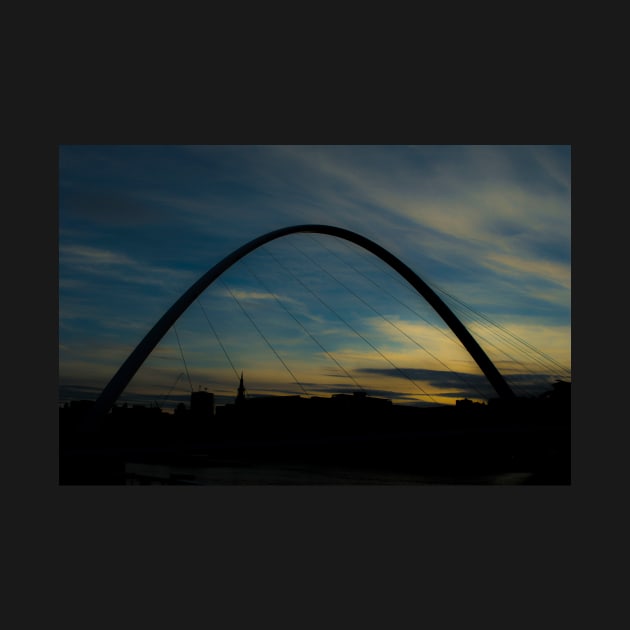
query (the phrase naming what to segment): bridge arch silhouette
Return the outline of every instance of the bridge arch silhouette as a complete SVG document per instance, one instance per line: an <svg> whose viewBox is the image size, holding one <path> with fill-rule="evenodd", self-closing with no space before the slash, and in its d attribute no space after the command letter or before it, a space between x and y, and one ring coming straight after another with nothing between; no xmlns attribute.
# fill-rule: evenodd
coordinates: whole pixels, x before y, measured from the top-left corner
<svg viewBox="0 0 630 630"><path fill-rule="evenodd" d="M353 231L333 226L317 224L304 224L277 229L255 238L234 251L202 275L164 314L131 353L103 390L92 408L89 417L90 424L97 421L105 416L141 366L155 347L175 322L198 297L207 288L222 274L239 260L268 242L294 233L318 233L346 240L355 244L375 255L387 264L409 283L431 306L440 316L458 338L482 371L500 398L514 398L515 394L490 359L458 318L444 302L418 275L399 259L383 247Z"/></svg>

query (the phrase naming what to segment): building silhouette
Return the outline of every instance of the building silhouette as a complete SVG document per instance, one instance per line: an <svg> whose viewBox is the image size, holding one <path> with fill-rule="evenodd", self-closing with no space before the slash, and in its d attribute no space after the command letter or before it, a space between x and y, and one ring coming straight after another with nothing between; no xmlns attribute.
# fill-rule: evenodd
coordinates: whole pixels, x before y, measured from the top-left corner
<svg viewBox="0 0 630 630"><path fill-rule="evenodd" d="M190 414L196 417L209 419L215 416L214 410L215 408L214 398L214 394L209 392L199 390L201 391L191 392L190 401Z"/></svg>
<svg viewBox="0 0 630 630"><path fill-rule="evenodd" d="M360 469L407 472L465 472L529 471L567 484L570 477L570 383L557 382L548 393L537 398L476 404L465 398L452 405L417 407L393 404L389 399L371 396L365 391L319 396L245 396L244 376L241 372L234 402L216 406L214 394L204 390L191 392L189 408L181 402L172 414L164 412L156 405L114 405L100 434L86 437L75 431L76 421L92 407L92 401L74 401L59 409L60 427L60 467L63 483L121 483L126 462L194 462L201 455L205 462L237 461L244 465L257 462L315 465L322 469L331 466L355 466Z"/></svg>

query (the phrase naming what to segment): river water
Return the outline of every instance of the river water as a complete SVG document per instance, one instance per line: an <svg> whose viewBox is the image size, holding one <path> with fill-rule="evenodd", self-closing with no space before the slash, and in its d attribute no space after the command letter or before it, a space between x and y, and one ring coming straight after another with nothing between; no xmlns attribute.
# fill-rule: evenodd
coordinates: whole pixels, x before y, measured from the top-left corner
<svg viewBox="0 0 630 630"><path fill-rule="evenodd" d="M383 472L338 466L315 467L291 464L281 465L256 465L180 466L140 463L126 463L125 468L125 485L437 485L480 485L567 484L553 479L545 479L527 472L513 472L493 474L446 474L414 474L399 472Z"/></svg>

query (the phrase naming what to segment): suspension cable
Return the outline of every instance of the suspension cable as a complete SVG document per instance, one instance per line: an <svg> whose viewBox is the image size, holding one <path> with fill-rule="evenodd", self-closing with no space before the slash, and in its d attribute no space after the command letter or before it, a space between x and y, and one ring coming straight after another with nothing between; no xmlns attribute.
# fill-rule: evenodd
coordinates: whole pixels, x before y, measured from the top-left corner
<svg viewBox="0 0 630 630"><path fill-rule="evenodd" d="M342 365L299 320L290 312L286 306L276 295L259 277L259 276L244 263L243 263L249 272L274 299L280 306L302 329L321 349L343 372L361 391L365 391L364 389L357 381Z"/></svg>
<svg viewBox="0 0 630 630"><path fill-rule="evenodd" d="M193 392L193 387L192 383L186 362L184 356L182 348L175 324L173 324L172 327L175 333L181 356L185 369L186 373L190 386L190 391Z"/></svg>
<svg viewBox="0 0 630 630"><path fill-rule="evenodd" d="M184 376L184 372L181 372L177 377L177 378L169 390L166 395L164 395L161 401L163 405L168 399L169 399L170 395L176 386L182 376Z"/></svg>
<svg viewBox="0 0 630 630"><path fill-rule="evenodd" d="M486 395L478 389L473 383L468 382L460 372L457 372L452 369L438 357L409 335L396 324L375 309L360 296L346 286L339 279L335 278L334 279L378 315L392 326L418 347L443 366L449 372L461 380L465 386L471 388L478 393L482 398ZM413 313L432 327L443 334L450 341L454 341L443 330L429 321L395 296L385 288L381 286L371 278L360 270L347 260L343 259L336 253L320 243L317 243L325 250L373 284L376 288L385 293ZM329 275L333 277L328 271L324 270ZM314 236L308 235L314 240Z"/></svg>
<svg viewBox="0 0 630 630"><path fill-rule="evenodd" d="M199 300L197 301L204 315L209 326L215 337L234 372L238 381L239 375L230 357L219 336L217 332L211 322L203 306Z"/></svg>
<svg viewBox="0 0 630 630"><path fill-rule="evenodd" d="M224 281L220 279L221 284L225 287L242 311L246 316L259 334L285 368L292 378L295 383L301 388L305 395L309 395L299 380L296 377L277 351L260 329L253 319Z"/></svg>
<svg viewBox="0 0 630 630"><path fill-rule="evenodd" d="M499 353L505 356L512 362L520 366L524 372L532 376L541 376L533 368L527 365L505 349L505 347L500 347L480 331L476 331L477 338L483 340L484 343L493 348ZM530 355L522 349L517 347L509 340L502 337L493 329L483 322L473 320L473 323L478 323L486 329L489 334L499 339L516 350L524 354L534 361L540 364L546 371L549 367L535 357ZM506 378L510 379L513 387L527 393L532 393L532 391L515 382L515 376L506 375ZM456 304L451 306L454 311L458 312L461 318L465 319L466 312L461 310Z"/></svg>
<svg viewBox="0 0 630 630"><path fill-rule="evenodd" d="M494 322L486 316L476 311L441 288L431 283L427 283L433 288L453 300L456 304L452 306L461 316L475 322L488 329L489 333L496 337L500 338L503 342L540 365L546 370L550 370L550 365L541 361L540 356L544 357L567 375L570 375L570 370L562 366L552 358L517 336L499 324ZM528 374L537 375L531 367L528 367L504 349L497 346L481 333L477 332L478 337L504 355L511 361L520 365ZM407 290L412 291L399 277L392 274L386 270L385 274ZM500 335L496 329L503 330L512 340ZM459 303L468 311L462 316L462 310L458 307ZM529 347L535 354L530 353L521 346ZM470 317L470 312L479 316L475 319ZM513 339L518 341L523 345L517 346ZM350 248L350 244L342 243L345 247ZM404 302L399 302L409 308Z"/></svg>
<svg viewBox="0 0 630 630"><path fill-rule="evenodd" d="M548 385L548 376L555 373L554 367L560 366L554 361L545 363L540 357L544 355L528 343L523 341L482 314L478 312L436 286L436 291L442 291L445 295L446 299L450 298L454 301L451 305L454 311L458 312L461 318L479 325L482 330L477 330L475 334L480 339L506 357L513 363L521 367L524 375L528 375L536 379L527 386L517 383L518 375L506 375L514 387L530 395L539 393L543 382ZM529 359L529 366L520 360L512 353L507 351L508 347ZM502 348L495 344L487 335L490 335L502 343ZM542 374L533 367L535 363L544 369L546 373ZM523 342L520 346L516 343L515 339ZM527 350L525 346L532 348L534 352ZM501 334L501 330L505 330L505 334Z"/></svg>
<svg viewBox="0 0 630 630"><path fill-rule="evenodd" d="M530 349L535 354L527 355L535 359L535 355L542 357L557 368L564 372L568 375L571 371L551 357L535 347L527 341L522 339L501 325L493 321L487 316L468 305L450 294L441 287L435 286L436 289L467 310L471 312L481 320L486 321L491 329L497 328L516 341ZM538 362L545 367L543 363L538 358ZM525 349L520 351L526 353Z"/></svg>
<svg viewBox="0 0 630 630"><path fill-rule="evenodd" d="M357 330L344 318L340 315L318 295L311 289L297 276L289 269L285 268L296 281L319 301L323 306L329 310L353 332L375 351L398 372L405 378L411 382L415 387L421 391L423 395L428 397L437 404L436 400L401 369L397 366L387 357L363 335ZM305 255L292 242L291 244L300 254ZM282 264L269 252L276 261L284 268Z"/></svg>

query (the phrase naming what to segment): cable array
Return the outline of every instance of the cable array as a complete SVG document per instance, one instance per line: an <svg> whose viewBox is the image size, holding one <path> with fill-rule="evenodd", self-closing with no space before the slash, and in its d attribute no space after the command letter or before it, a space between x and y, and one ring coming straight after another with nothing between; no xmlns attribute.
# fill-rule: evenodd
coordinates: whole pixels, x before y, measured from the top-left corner
<svg viewBox="0 0 630 630"><path fill-rule="evenodd" d="M308 393L302 384L291 370L274 346L264 334L253 318L244 307L225 282L221 278L220 282L230 294L255 329L287 371L292 378L294 382L298 385L305 395L308 395Z"/></svg>
<svg viewBox="0 0 630 630"><path fill-rule="evenodd" d="M396 324L384 315L377 311L361 297L353 291L346 287L346 289L404 336L420 349L427 353L430 357L440 364L449 372L459 379L465 386L475 390L482 398L485 394L479 390L475 385L465 379L461 372L457 372L452 369L438 357L409 335ZM404 307L417 317L422 320L435 330L451 341L451 337L441 329L396 296L386 288L380 285L350 262L341 258L334 252L321 243L317 243L343 264L349 267L355 272L367 280L381 292L387 295L396 302ZM345 247L350 247L350 244L344 242ZM315 240L314 236L310 235L313 240ZM456 342L462 347L461 342Z"/></svg>
<svg viewBox="0 0 630 630"><path fill-rule="evenodd" d="M449 306L467 326L476 325L475 336L479 342L483 341L485 345L494 349L498 355L505 357L510 364L518 366L522 369L522 374L504 374L505 379L509 381L514 390L525 395L533 395L541 393L541 388L548 387L550 377L571 379L571 371L549 356L487 316L433 283L427 282L436 293L440 293ZM378 269L390 279L415 296L414 290L399 276L388 269ZM524 355L531 363L540 367L546 372L542 375L517 357L514 352ZM520 381L527 376L538 378L538 384L532 382L531 386L527 387ZM399 303L408 308L403 301L399 300L383 287L378 287ZM351 245L343 241L343 246L350 249ZM369 279L370 278L355 268L357 272ZM422 317L417 311L416 316ZM435 328L445 334L440 328ZM373 266L374 261L370 260Z"/></svg>
<svg viewBox="0 0 630 630"><path fill-rule="evenodd" d="M358 382L323 345L288 309L285 305L269 287L261 280L259 276L248 267L248 270L252 275L274 299L280 306L302 329L318 346L339 368L354 385L361 391L366 391Z"/></svg>
<svg viewBox="0 0 630 630"><path fill-rule="evenodd" d="M504 357L521 371L503 374L518 395L542 393L535 389L535 378L547 378L554 375L570 379L570 370L490 318L452 295L441 287L431 284L432 289L440 294L467 327L475 326L475 338L494 350L496 356ZM268 244L258 250L273 266L298 285L339 321L354 336L365 344L417 390L424 399L439 404L432 394L428 392L348 319L307 280L309 275L296 272L296 265L283 262ZM445 372L460 380L465 392L476 392L481 399L487 397L471 379L472 375L453 368L345 282L313 256L298 247L294 238L284 241L322 277L328 278L356 301L375 315L443 368ZM307 325L296 314L263 277L263 270L250 261L242 260L234 268L234 274L243 269L248 275L324 354L356 389L366 392L355 376ZM336 260L336 271L345 269L364 279L392 304L396 303L461 349L463 345L443 326L438 326L382 283L377 281L347 257L343 257L309 233L308 238L327 254L326 260ZM256 332L304 395L310 394L289 364L290 360L282 355L269 334L265 334L261 324L229 285L223 276L217 281L233 300ZM229 351L199 298L198 303L208 326L237 380L240 376ZM377 265L373 256L363 258L381 274L404 288L415 304L418 298L417 292L403 279L389 269ZM192 381L178 332L173 325L181 359L192 392ZM356 248L342 240L342 245L356 254ZM181 372L166 399L185 372Z"/></svg>
<svg viewBox="0 0 630 630"><path fill-rule="evenodd" d="M436 402L434 398L428 393L416 382L398 366L397 366L378 348L353 326L344 318L339 315L331 306L326 303L306 285L296 276L290 272L303 287L312 294L327 308L349 328L353 333L359 337L375 351L388 363L404 378L408 380L424 395L434 402ZM341 282L338 279L331 275L322 267L303 252L296 248L296 250L302 254L337 282ZM342 283L341 283L344 288L354 295L352 291ZM384 316L375 311L380 316L386 319ZM290 244L295 247L293 243Z"/></svg>

